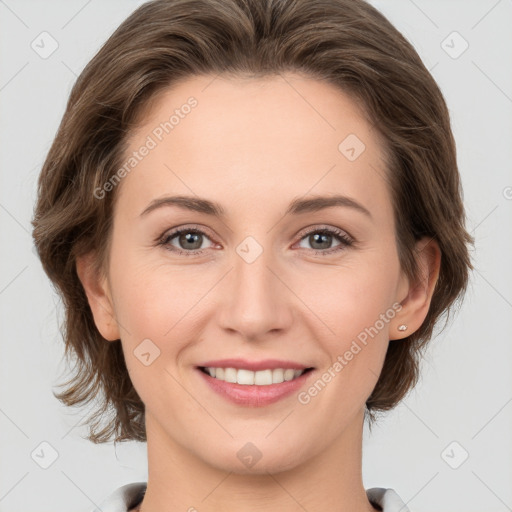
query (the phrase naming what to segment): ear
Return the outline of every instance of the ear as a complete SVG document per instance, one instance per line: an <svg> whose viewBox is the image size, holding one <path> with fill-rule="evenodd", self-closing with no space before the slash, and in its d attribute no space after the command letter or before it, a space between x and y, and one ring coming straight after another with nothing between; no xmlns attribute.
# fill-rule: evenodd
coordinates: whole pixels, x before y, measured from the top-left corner
<svg viewBox="0 0 512 512"><path fill-rule="evenodd" d="M99 275L94 266L96 253L92 252L77 258L76 263L77 274L85 291L93 316L96 326L100 333L106 340L115 341L120 338L119 328L115 317L115 313L108 279Z"/></svg>
<svg viewBox="0 0 512 512"><path fill-rule="evenodd" d="M416 242L415 253L419 268L419 278L414 282L410 282L402 275L402 286L399 287L399 293L398 298L405 297L400 301L402 308L390 323L390 339L400 339L409 336L420 328L427 315L433 294L439 275L441 259L441 251L437 242L433 239L429 237L425 237ZM407 329L403 331L398 330L398 327L403 324L407 325Z"/></svg>

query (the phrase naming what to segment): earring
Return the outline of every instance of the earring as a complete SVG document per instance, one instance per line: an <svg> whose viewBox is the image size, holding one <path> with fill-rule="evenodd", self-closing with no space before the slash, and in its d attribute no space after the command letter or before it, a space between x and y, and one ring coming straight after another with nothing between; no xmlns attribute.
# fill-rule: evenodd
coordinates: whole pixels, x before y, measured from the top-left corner
<svg viewBox="0 0 512 512"><path fill-rule="evenodd" d="M399 327L398 325L398 330L401 331L403 331L407 330L408 327L406 326L408 325L402 324Z"/></svg>

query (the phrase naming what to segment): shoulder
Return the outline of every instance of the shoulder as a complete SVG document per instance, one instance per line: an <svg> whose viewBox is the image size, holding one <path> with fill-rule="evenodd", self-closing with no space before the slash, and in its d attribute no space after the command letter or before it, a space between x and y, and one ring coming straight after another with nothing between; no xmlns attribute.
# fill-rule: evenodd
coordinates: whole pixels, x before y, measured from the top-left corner
<svg viewBox="0 0 512 512"><path fill-rule="evenodd" d="M366 491L368 498L371 503L381 508L382 512L410 512L410 510L393 488L389 488L373 487L375 488L366 489Z"/></svg>
<svg viewBox="0 0 512 512"><path fill-rule="evenodd" d="M140 503L146 490L147 482L134 482L121 486L101 501L101 503L93 510L90 512L128 512Z"/></svg>

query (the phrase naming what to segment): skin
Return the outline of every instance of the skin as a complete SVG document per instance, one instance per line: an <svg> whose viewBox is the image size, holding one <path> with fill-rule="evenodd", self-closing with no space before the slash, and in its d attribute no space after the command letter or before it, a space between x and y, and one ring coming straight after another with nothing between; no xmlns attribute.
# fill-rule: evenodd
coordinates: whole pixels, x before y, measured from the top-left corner
<svg viewBox="0 0 512 512"><path fill-rule="evenodd" d="M373 511L362 482L362 438L364 406L378 379L390 339L394 343L418 329L426 317L439 270L440 250L434 241L420 240L417 249L423 278L411 283L401 271L397 253L393 213L380 140L350 97L328 84L303 76L290 74L259 79L204 76L193 77L168 90L155 101L138 129L131 134L127 156L142 146L151 131L192 96L199 102L125 178L118 187L107 276L96 276L92 270L93 252L76 262L98 329L107 341L121 340L130 377L146 408L148 486L141 511L198 509L202 512L274 510L283 511ZM316 368L313 382L350 348L352 341L397 302L403 307L308 404L300 404L295 394L265 407L253 408L233 404L207 388L194 366L209 359L243 357L254 361L269 358L293 360ZM292 199L335 193L348 195L369 210L371 217L346 206L293 215L283 215ZM169 205L139 216L153 199L179 194L196 196L220 203L227 213L223 219ZM175 253L154 242L173 228L192 225L206 232L195 246L175 235L166 245L189 252L200 246L204 253L192 257ZM353 237L354 245L346 246L334 236L317 245L304 228L338 228ZM337 148L350 133L365 143L365 150L351 162ZM237 246L250 235L264 251L250 265L237 252ZM161 353L148 367L133 354L143 339L150 339ZM262 458L250 468L241 463L236 454L248 441L258 448ZM406 332L397 331L400 323L409 326ZM337 247L340 251L315 255Z"/></svg>

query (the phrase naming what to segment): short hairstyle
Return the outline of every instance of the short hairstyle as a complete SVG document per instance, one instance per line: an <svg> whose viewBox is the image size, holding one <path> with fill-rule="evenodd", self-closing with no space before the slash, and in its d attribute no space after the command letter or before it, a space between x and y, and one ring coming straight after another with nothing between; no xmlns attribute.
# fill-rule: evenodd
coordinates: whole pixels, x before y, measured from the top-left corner
<svg viewBox="0 0 512 512"><path fill-rule="evenodd" d="M396 230L397 249L401 268L410 279L420 278L415 242L425 236L436 240L442 252L440 270L427 316L419 329L407 337L389 344L381 374L366 403L365 414L372 424L378 412L393 409L418 381L421 356L440 318L447 320L455 305L461 302L472 266L468 249L475 239L465 230L465 212L449 113L440 89L411 44L378 10L361 0L156 0L141 5L119 26L83 70L72 89L61 123L41 171L33 222L33 238L44 269L62 299L65 311L63 330L66 357L75 359L74 373L62 393L54 394L66 406L95 402L96 411L87 420L90 440L96 443L129 440L146 441L144 405L130 381L120 341L108 342L99 333L76 269L76 258L94 249L97 253L96 271L106 272L116 188L99 200L95 191L110 180L122 164L127 135L136 127L153 101L178 81L204 74L264 78L290 71L331 84L351 97L382 140L387 182L392 197ZM112 409L106 425L101 420Z"/></svg>

